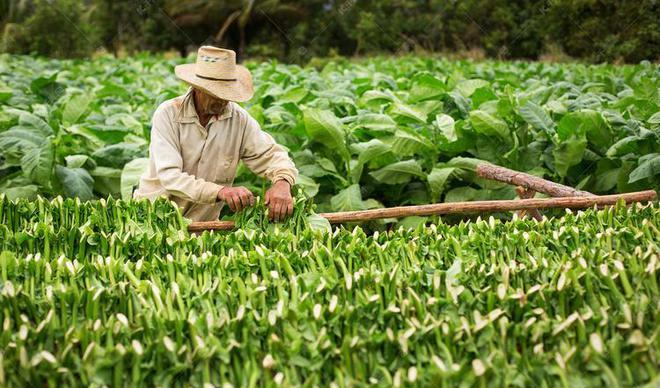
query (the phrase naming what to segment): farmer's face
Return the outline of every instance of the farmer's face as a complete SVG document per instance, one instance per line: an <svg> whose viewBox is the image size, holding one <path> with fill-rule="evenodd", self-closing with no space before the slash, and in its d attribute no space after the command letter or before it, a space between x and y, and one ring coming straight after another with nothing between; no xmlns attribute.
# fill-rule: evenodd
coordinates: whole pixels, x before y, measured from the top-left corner
<svg viewBox="0 0 660 388"><path fill-rule="evenodd" d="M220 99L216 97L210 95L198 89L194 89L195 99L195 105L198 111L203 114L214 115L223 113L228 102L227 100Z"/></svg>

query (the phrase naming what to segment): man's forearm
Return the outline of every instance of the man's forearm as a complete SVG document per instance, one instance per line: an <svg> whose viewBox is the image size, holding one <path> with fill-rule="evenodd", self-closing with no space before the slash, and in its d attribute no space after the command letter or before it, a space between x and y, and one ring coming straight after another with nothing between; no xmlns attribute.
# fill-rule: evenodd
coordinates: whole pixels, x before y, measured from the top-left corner
<svg viewBox="0 0 660 388"><path fill-rule="evenodd" d="M170 195L188 200L192 202L211 204L216 202L218 193L223 186L193 176L179 170L177 171L166 171L158 173L158 177L161 181L161 185L167 190Z"/></svg>

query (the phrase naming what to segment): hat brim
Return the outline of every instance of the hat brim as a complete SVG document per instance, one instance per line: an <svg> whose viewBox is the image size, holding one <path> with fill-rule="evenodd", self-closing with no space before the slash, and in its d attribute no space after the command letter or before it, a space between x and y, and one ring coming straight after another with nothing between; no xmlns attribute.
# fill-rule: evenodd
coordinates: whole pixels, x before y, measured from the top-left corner
<svg viewBox="0 0 660 388"><path fill-rule="evenodd" d="M175 74L178 78L194 87L198 88L209 94L221 99L238 102L248 101L253 96L254 92L251 74L245 66L240 65L236 65L237 69L237 76L236 80L229 81L219 80L211 80L204 78L198 77L195 72L195 64L184 64L175 66Z"/></svg>

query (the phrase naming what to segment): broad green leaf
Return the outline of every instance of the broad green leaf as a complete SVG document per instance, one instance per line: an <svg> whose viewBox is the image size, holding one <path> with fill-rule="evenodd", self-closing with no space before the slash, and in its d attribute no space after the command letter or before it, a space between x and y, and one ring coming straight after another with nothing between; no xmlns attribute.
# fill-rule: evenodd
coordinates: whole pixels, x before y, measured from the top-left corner
<svg viewBox="0 0 660 388"><path fill-rule="evenodd" d="M529 101L524 105L519 108L519 112L523 119L534 128L549 133L553 132L554 127L554 123L550 117L543 108L533 102Z"/></svg>
<svg viewBox="0 0 660 388"><path fill-rule="evenodd" d="M494 101L498 100L498 97L491 87L483 87L476 89L470 98L472 102L473 108L478 108L482 105L490 101Z"/></svg>
<svg viewBox="0 0 660 388"><path fill-rule="evenodd" d="M359 115L354 125L357 127L363 127L370 130L375 131L381 131L392 132L396 130L396 122L389 116L384 114L370 113L366 113Z"/></svg>
<svg viewBox="0 0 660 388"><path fill-rule="evenodd" d="M660 125L660 111L658 111L650 117L648 118L647 122L652 125Z"/></svg>
<svg viewBox="0 0 660 388"><path fill-rule="evenodd" d="M477 133L487 135L487 136L498 137L506 140L510 140L510 132L507 123L500 119L493 116L485 111L480 110L476 110L469 113L469 119L472 126Z"/></svg>
<svg viewBox="0 0 660 388"><path fill-rule="evenodd" d="M92 158L101 166L117 168L122 168L125 164L134 159L141 157L146 156L146 152L138 145L129 143L120 143L118 144L108 145L92 153Z"/></svg>
<svg viewBox="0 0 660 388"><path fill-rule="evenodd" d="M470 201L475 200L478 194L478 190L474 188L465 186L466 187L458 187L451 190L446 193L444 201L447 202L457 202Z"/></svg>
<svg viewBox="0 0 660 388"><path fill-rule="evenodd" d="M390 115L394 116L397 121L401 123L426 123L426 114L412 106L397 101L393 103L389 111Z"/></svg>
<svg viewBox="0 0 660 388"><path fill-rule="evenodd" d="M36 78L31 81L30 86L31 91L40 97L46 102L50 104L54 103L64 94L65 90L65 86L56 82L57 74L56 72L49 77L40 77Z"/></svg>
<svg viewBox="0 0 660 388"><path fill-rule="evenodd" d="M366 105L378 105L389 102L395 101L397 99L389 92L384 92L376 90L370 90L366 92L361 96L361 102Z"/></svg>
<svg viewBox="0 0 660 388"><path fill-rule="evenodd" d="M616 187L621 169L618 163L608 159L603 159L598 162L596 172L594 178L594 184L592 190L597 193L610 191Z"/></svg>
<svg viewBox="0 0 660 388"><path fill-rule="evenodd" d="M332 112L325 110L308 109L304 111L304 122L308 135L314 140L323 144L330 149L340 154L346 161L350 160L350 155L347 148L344 129L342 124Z"/></svg>
<svg viewBox="0 0 660 388"><path fill-rule="evenodd" d="M468 171L472 172L476 172L478 166L483 163L487 163L486 161L475 158L463 157L455 157L445 164L449 166L462 169Z"/></svg>
<svg viewBox="0 0 660 388"><path fill-rule="evenodd" d="M73 168L81 168L92 169L96 168L96 163L88 155L77 154L73 155L69 155L65 157L66 167Z"/></svg>
<svg viewBox="0 0 660 388"><path fill-rule="evenodd" d="M606 152L606 156L612 158L612 157L621 156L631 153L635 154L639 151L638 142L640 140L638 136L629 136L619 140L611 146Z"/></svg>
<svg viewBox="0 0 660 388"><path fill-rule="evenodd" d="M588 141L604 151L612 144L612 132L608 122L603 116L602 113L592 110L586 110L580 113L582 113Z"/></svg>
<svg viewBox="0 0 660 388"><path fill-rule="evenodd" d="M469 97L479 88L489 86L489 82L481 79L467 79L469 80L460 81L456 86L456 90L460 93L465 97Z"/></svg>
<svg viewBox="0 0 660 388"><path fill-rule="evenodd" d="M448 180L455 170L455 167L445 167L443 168L434 168L431 172L427 177L427 178L433 197L437 200L443 191Z"/></svg>
<svg viewBox="0 0 660 388"><path fill-rule="evenodd" d="M21 166L24 173L33 181L44 187L50 187L50 183L53 167L55 150L51 138L47 138L37 147L35 147L27 151L21 160Z"/></svg>
<svg viewBox="0 0 660 388"><path fill-rule="evenodd" d="M453 91L446 94L444 98L448 100L450 107L453 106L456 110L460 118L466 118L470 111L470 103L467 98L461 95L458 91ZM455 115L452 117L456 117Z"/></svg>
<svg viewBox="0 0 660 388"><path fill-rule="evenodd" d="M30 200L34 200L37 196L39 191L39 187L35 185L26 185L24 186L18 186L6 188L0 188L0 193L4 193L9 200L16 200L22 198Z"/></svg>
<svg viewBox="0 0 660 388"><path fill-rule="evenodd" d="M111 178L120 178L122 174L122 169L115 168L102 166L97 166L94 170L89 171L90 175L94 177Z"/></svg>
<svg viewBox="0 0 660 388"><path fill-rule="evenodd" d="M410 102L418 102L431 99L435 99L443 95L446 91L446 85L440 80L429 74L421 74L414 78L413 85L410 91Z"/></svg>
<svg viewBox="0 0 660 388"><path fill-rule="evenodd" d="M266 117L271 124L288 124L294 122L296 119L294 115L281 105L274 105L269 107L263 111L264 117Z"/></svg>
<svg viewBox="0 0 660 388"><path fill-rule="evenodd" d="M324 158L318 158L315 162L325 170L330 172L337 173L337 169L334 164L330 159Z"/></svg>
<svg viewBox="0 0 660 388"><path fill-rule="evenodd" d="M10 154L21 155L28 151L41 145L46 138L44 134L31 128L20 127L16 126L6 131L0 133L0 153L5 155Z"/></svg>
<svg viewBox="0 0 660 388"><path fill-rule="evenodd" d="M567 176L569 168L581 162L587 145L587 140L583 137L572 136L554 147L552 154L554 158L554 163L555 169L559 175L562 178Z"/></svg>
<svg viewBox="0 0 660 388"><path fill-rule="evenodd" d="M630 173L628 183L633 183L647 178L651 178L659 174L660 174L660 154L654 153L655 154L650 154L640 157L638 162L638 166Z"/></svg>
<svg viewBox="0 0 660 388"><path fill-rule="evenodd" d="M400 226L405 229L414 229L420 226L425 224L429 219L429 217L412 216L408 216L401 219L397 222L396 226L397 230Z"/></svg>
<svg viewBox="0 0 660 388"><path fill-rule="evenodd" d="M359 161L364 164L365 164L377 157L383 155L391 150L391 146L378 139L372 139L372 140L365 142L351 144L351 151L358 155Z"/></svg>
<svg viewBox="0 0 660 388"><path fill-rule="evenodd" d="M130 98L131 93L124 88L120 86L115 83L110 82L106 82L102 88L96 92L96 98L113 97L118 97L124 99Z"/></svg>
<svg viewBox="0 0 660 388"><path fill-rule="evenodd" d="M612 142L612 134L609 125L600 112L587 109L570 113L564 116L560 121L557 128L557 134L561 140L566 140L573 136L578 136L585 133L589 142L600 148L605 152Z"/></svg>
<svg viewBox="0 0 660 388"><path fill-rule="evenodd" d="M351 145L351 151L358 155L358 160L355 166L351 167L351 172L354 182L359 182L364 166L371 161L383 155L387 154L392 150L391 146L378 139L373 139L369 141L361 143L355 143Z"/></svg>
<svg viewBox="0 0 660 388"><path fill-rule="evenodd" d="M307 87L302 86L295 86L290 88L280 95L277 99L278 103L287 103L285 102L297 103L301 101L308 93Z"/></svg>
<svg viewBox="0 0 660 388"><path fill-rule="evenodd" d="M133 195L133 189L139 182L141 175L147 170L149 163L149 158L139 158L134 160L133 160L125 165L121 173L120 184L121 197L125 200L131 199Z"/></svg>
<svg viewBox="0 0 660 388"><path fill-rule="evenodd" d="M370 175L375 179L381 183L388 184L399 184L408 182L414 177L424 178L425 176L418 161L412 159L410 160L402 161L388 165L378 170L371 172Z"/></svg>
<svg viewBox="0 0 660 388"><path fill-rule="evenodd" d="M123 129L128 129L132 133L139 136L143 136L143 126L141 122L131 115L126 113L119 113L106 118L106 124L111 127L115 127Z"/></svg>
<svg viewBox="0 0 660 388"><path fill-rule="evenodd" d="M93 179L87 171L81 168L72 169L59 165L55 165L55 171L57 176L61 183L62 189L66 196L71 197L78 197L82 201L90 200L94 198L92 188L94 183Z"/></svg>
<svg viewBox="0 0 660 388"><path fill-rule="evenodd" d="M62 115L62 119L65 124L74 124L78 122L85 114L88 110L89 106L93 99L93 95L89 94L78 94L71 97L66 103L63 110Z"/></svg>
<svg viewBox="0 0 660 388"><path fill-rule="evenodd" d="M311 178L305 175L299 174L296 180L296 185L302 188L303 192L307 198L313 198L318 193L320 185Z"/></svg>
<svg viewBox="0 0 660 388"><path fill-rule="evenodd" d="M297 168L301 174L305 175L310 177L317 178L330 175L334 175L336 174L323 168L317 164L310 164L306 165L298 165Z"/></svg>
<svg viewBox="0 0 660 388"><path fill-rule="evenodd" d="M392 149L397 155L406 156L422 153L433 148L433 144L427 139L419 135L402 130L397 130L391 142Z"/></svg>
<svg viewBox="0 0 660 388"><path fill-rule="evenodd" d="M342 190L330 199L330 203L333 210L337 212L342 211L360 210L364 210L365 206L362 199L362 195L358 184L354 184Z"/></svg>
<svg viewBox="0 0 660 388"><path fill-rule="evenodd" d="M549 101L544 105L546 109L553 113L560 114L566 114L567 110L566 106L562 101L552 100L553 101Z"/></svg>
<svg viewBox="0 0 660 388"><path fill-rule="evenodd" d="M372 198L370 198L363 201L364 207L367 210L381 208L385 207L377 200Z"/></svg>
<svg viewBox="0 0 660 388"><path fill-rule="evenodd" d="M82 136L87 139L95 145L100 148L104 146L122 142L130 133L130 129L123 127L100 125L82 125L79 124L63 127L66 132Z"/></svg>
<svg viewBox="0 0 660 388"><path fill-rule="evenodd" d="M455 129L455 124L454 119L450 116L446 114L437 115L434 123L441 132L446 138L449 142L453 142L457 140L457 137Z"/></svg>
<svg viewBox="0 0 660 388"><path fill-rule="evenodd" d="M307 216L307 222L309 226L312 230L319 231L326 233L332 232L332 228L330 223L327 219L323 217L318 214L311 214Z"/></svg>
<svg viewBox="0 0 660 388"><path fill-rule="evenodd" d="M33 129L37 131L45 137L49 136L54 134L52 127L41 118L36 115L29 112L23 111L17 111L20 112L19 117L19 121L18 126Z"/></svg>

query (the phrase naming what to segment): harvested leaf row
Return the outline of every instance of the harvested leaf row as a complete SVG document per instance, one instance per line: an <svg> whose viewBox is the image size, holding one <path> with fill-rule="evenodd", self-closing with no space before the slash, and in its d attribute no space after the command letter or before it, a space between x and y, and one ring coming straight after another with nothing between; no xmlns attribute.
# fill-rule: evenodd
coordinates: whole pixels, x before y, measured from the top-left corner
<svg viewBox="0 0 660 388"><path fill-rule="evenodd" d="M204 233L195 237L181 231L177 210L167 202L148 204L112 200L86 203L71 201L12 202L1 199L0 232L0 385L176 385L354 385L567 385L604 386L658 384L658 345L660 209L655 204L571 212L557 219L500 221L491 219L366 235L361 228L325 233L308 228L240 229L230 233ZM246 216L246 226L257 219ZM114 216L113 226L103 223Z"/></svg>

